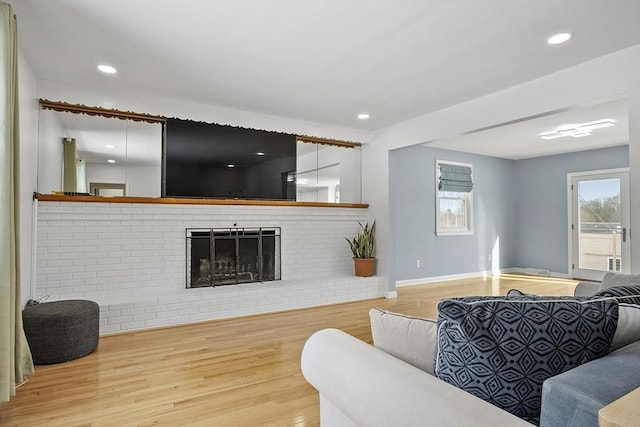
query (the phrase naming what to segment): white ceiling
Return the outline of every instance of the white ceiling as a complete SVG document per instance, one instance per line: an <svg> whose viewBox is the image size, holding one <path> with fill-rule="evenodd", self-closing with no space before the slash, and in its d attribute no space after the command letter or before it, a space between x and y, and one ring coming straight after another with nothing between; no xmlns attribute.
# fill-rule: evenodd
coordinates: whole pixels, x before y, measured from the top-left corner
<svg viewBox="0 0 640 427"><path fill-rule="evenodd" d="M516 160L535 157L587 150L628 144L629 139L628 106L626 97L574 107L530 118L524 118L514 123L510 123L456 137L435 141L424 144L428 146ZM546 140L539 137L540 133L595 121L609 118L616 122L615 126L593 130L590 136L576 138L568 137Z"/></svg>
<svg viewBox="0 0 640 427"><path fill-rule="evenodd" d="M376 129L509 87L629 46L640 43L640 0L377 0L209 0L10 0L18 17L19 47L39 80L72 83L79 89L92 88L154 95L358 129ZM576 37L562 46L547 46L546 37L559 31L572 31ZM96 70L97 63L108 63L118 68L118 75L106 76ZM369 121L359 121L355 116L364 110L372 115Z"/></svg>

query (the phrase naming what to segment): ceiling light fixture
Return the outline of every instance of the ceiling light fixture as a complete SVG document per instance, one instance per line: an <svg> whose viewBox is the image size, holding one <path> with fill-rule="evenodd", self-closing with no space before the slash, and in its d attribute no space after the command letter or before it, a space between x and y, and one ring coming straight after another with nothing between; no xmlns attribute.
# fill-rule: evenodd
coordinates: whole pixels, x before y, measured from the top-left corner
<svg viewBox="0 0 640 427"><path fill-rule="evenodd" d="M107 162L110 163L116 163L116 160L110 159L108 159Z"/></svg>
<svg viewBox="0 0 640 427"><path fill-rule="evenodd" d="M105 148L112 149L116 148L115 147L114 145L105 145Z"/></svg>
<svg viewBox="0 0 640 427"><path fill-rule="evenodd" d="M370 115L367 113L362 113L357 116L359 120L365 120L370 118Z"/></svg>
<svg viewBox="0 0 640 427"><path fill-rule="evenodd" d="M617 123L612 119L604 119L581 124L575 124L562 126L555 130L540 133L538 136L543 139L553 139L570 136L575 138L587 136L591 135L592 131L596 129L613 126Z"/></svg>
<svg viewBox="0 0 640 427"><path fill-rule="evenodd" d="M100 71L107 74L113 74L117 73L117 69L111 66L105 64L101 64L97 67L99 71Z"/></svg>
<svg viewBox="0 0 640 427"><path fill-rule="evenodd" d="M256 154L259 156L263 156L266 154L263 152L257 152Z"/></svg>
<svg viewBox="0 0 640 427"><path fill-rule="evenodd" d="M555 45L564 43L571 39L573 35L572 34L567 32L562 32L564 33L559 33L552 36L547 39L547 43L551 45Z"/></svg>
<svg viewBox="0 0 640 427"><path fill-rule="evenodd" d="M230 168L234 168L235 166L235 164L228 164L227 167Z"/></svg>

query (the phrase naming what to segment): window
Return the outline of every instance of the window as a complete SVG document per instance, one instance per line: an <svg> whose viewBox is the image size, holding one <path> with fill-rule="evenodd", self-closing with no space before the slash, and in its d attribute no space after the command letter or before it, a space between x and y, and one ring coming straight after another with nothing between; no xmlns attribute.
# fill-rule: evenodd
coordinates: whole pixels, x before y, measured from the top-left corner
<svg viewBox="0 0 640 427"><path fill-rule="evenodd" d="M615 261L615 268L614 265L614 258L612 257L607 257L607 270L609 271L613 271L620 272L621 270L621 258L616 256Z"/></svg>
<svg viewBox="0 0 640 427"><path fill-rule="evenodd" d="M471 164L436 160L436 235L468 235L473 234L473 220L472 216L473 196L473 170Z"/></svg>

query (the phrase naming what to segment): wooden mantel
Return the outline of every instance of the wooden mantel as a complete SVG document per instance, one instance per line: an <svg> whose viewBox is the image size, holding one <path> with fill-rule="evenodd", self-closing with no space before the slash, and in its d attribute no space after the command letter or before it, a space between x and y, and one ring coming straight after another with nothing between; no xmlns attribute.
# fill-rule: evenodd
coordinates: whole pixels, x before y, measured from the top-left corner
<svg viewBox="0 0 640 427"><path fill-rule="evenodd" d="M368 208L369 204L355 203L337 203L315 202L301 202L281 200L253 200L231 199L208 199L174 198L134 197L113 197L84 195L80 196L74 196L59 194L46 194L34 193L34 199L40 201L71 202L125 203L158 204L189 205L237 205L260 206L310 207L345 208Z"/></svg>

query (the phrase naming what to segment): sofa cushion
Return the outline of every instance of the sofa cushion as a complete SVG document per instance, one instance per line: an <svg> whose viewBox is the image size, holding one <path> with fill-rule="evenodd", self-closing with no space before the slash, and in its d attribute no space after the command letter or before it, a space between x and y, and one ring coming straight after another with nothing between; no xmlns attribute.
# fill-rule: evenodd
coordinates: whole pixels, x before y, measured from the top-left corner
<svg viewBox="0 0 640 427"><path fill-rule="evenodd" d="M637 304L640 305L640 283L636 284L631 284L614 286L605 288L594 294L593 298L606 297L614 297L621 303Z"/></svg>
<svg viewBox="0 0 640 427"><path fill-rule="evenodd" d="M603 276L602 282L601 289L617 286L633 284L640 284L640 274L627 274L608 272Z"/></svg>
<svg viewBox="0 0 640 427"><path fill-rule="evenodd" d="M640 340L640 305L636 304L630 304L623 302L627 300L633 301L640 296L634 295L630 296L626 294L634 294L640 290L630 286L626 286L619 290L615 288L606 289L593 298L611 297L615 294L615 298L619 303L619 313L617 325L613 340L612 351L616 350L635 341ZM521 297L526 296L537 297L534 295L524 293L517 289L511 289L506 293L507 298Z"/></svg>
<svg viewBox="0 0 640 427"><path fill-rule="evenodd" d="M404 315L374 308L369 311L374 346L413 366L433 375L433 363L437 329L437 321Z"/></svg>
<svg viewBox="0 0 640 427"><path fill-rule="evenodd" d="M631 284L640 284L640 275L625 274L609 272L604 275L604 276L601 282L580 282L575 289L574 296L590 296L603 289L616 286Z"/></svg>
<svg viewBox="0 0 640 427"><path fill-rule="evenodd" d="M540 413L542 383L548 378L609 353L618 318L618 303L612 298L592 299L578 299L570 297L468 297L448 299L439 302L438 337L434 369L436 376L524 419L537 424Z"/></svg>
<svg viewBox="0 0 640 427"><path fill-rule="evenodd" d="M617 327L614 336L612 350L616 350L636 341L640 341L640 305L632 304L619 303L619 313Z"/></svg>
<svg viewBox="0 0 640 427"><path fill-rule="evenodd" d="M543 385L540 427L577 427L598 426L598 410L640 386L640 340L613 352L605 357L590 362L546 380Z"/></svg>

